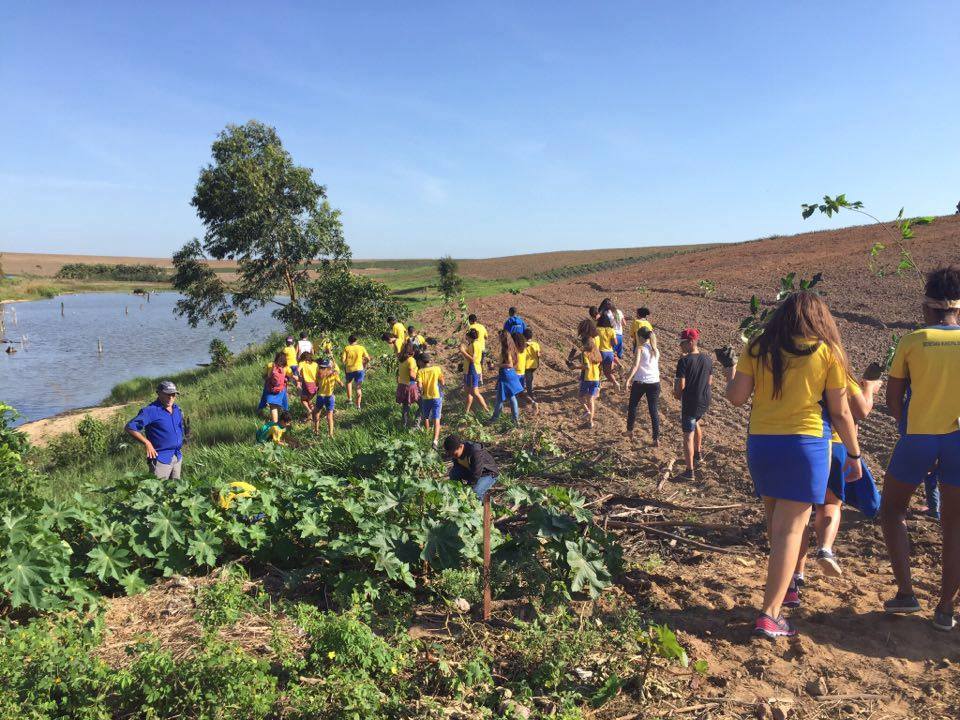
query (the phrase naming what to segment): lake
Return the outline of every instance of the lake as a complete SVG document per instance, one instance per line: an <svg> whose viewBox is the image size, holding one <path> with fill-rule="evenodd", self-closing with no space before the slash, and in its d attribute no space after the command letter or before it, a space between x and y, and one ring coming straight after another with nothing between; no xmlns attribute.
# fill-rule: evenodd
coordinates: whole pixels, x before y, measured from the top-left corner
<svg viewBox="0 0 960 720"><path fill-rule="evenodd" d="M156 376L175 373L209 361L209 342L219 336L234 352L263 341L271 332L284 330L266 308L241 319L230 333L204 326L194 329L172 311L180 296L175 292L151 293L149 303L145 297L122 293L88 293L58 296L54 299L12 303L5 305L6 339L19 341L23 335L28 340L23 349L15 342L16 354L2 353L9 345L0 345L0 401L17 409L21 414L18 423L39 419L65 411L102 403L114 385L137 376ZM103 342L103 354L98 353L98 338ZM61 317L61 301L65 312Z"/></svg>

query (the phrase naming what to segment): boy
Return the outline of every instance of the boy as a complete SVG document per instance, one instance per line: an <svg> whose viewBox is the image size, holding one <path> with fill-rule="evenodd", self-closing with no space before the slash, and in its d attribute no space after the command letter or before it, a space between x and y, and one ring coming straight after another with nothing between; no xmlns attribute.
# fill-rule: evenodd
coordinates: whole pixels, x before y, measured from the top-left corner
<svg viewBox="0 0 960 720"><path fill-rule="evenodd" d="M300 333L300 338L296 345L297 357L299 358L303 353L308 352L312 354L314 350L313 343L309 340L306 331Z"/></svg>
<svg viewBox="0 0 960 720"><path fill-rule="evenodd" d="M288 336L285 341L285 346L283 349L287 362L287 367L294 378L298 378L298 355L293 336Z"/></svg>
<svg viewBox="0 0 960 720"><path fill-rule="evenodd" d="M526 322L518 315L518 311L516 307L510 307L508 311L509 315L504 324L503 329L512 334L517 333L522 334L526 328Z"/></svg>
<svg viewBox="0 0 960 720"><path fill-rule="evenodd" d="M419 385L421 399L420 403L421 415L425 429L429 430L432 422L433 426L433 439L432 444L435 449L438 447L443 396L444 380L442 367L430 364L432 360L429 354L423 353L416 359L419 366L417 374L417 381Z"/></svg>
<svg viewBox="0 0 960 720"><path fill-rule="evenodd" d="M527 341L526 350L526 365L524 379L525 388L528 394L532 399L533 393L534 375L539 366L541 350L539 343L533 339L533 333L532 329L528 327L523 334Z"/></svg>
<svg viewBox="0 0 960 720"><path fill-rule="evenodd" d="M394 317L390 316L387 321L390 325L390 333L398 340L401 347L406 340L406 327Z"/></svg>
<svg viewBox="0 0 960 720"><path fill-rule="evenodd" d="M364 380L367 366L371 358L364 346L356 343L358 339L354 334L348 337L348 345L344 348L341 358L346 374L346 387L348 402L353 402L353 389L356 388L356 409L361 410L362 394L362 384Z"/></svg>
<svg viewBox="0 0 960 720"><path fill-rule="evenodd" d="M654 332L653 326L649 320L650 310L644 306L637 309L637 317L633 320L631 328L631 334L633 346L632 348L635 355L638 347L643 345L645 341L639 337L639 332L641 328L645 328L652 333Z"/></svg>
<svg viewBox="0 0 960 720"><path fill-rule="evenodd" d="M313 416L314 426L314 432L319 435L319 424L321 412L326 412L329 436L333 437L334 429L335 389L338 385L342 387L343 383L339 375L339 370L334 362L324 357L319 363L318 390Z"/></svg>
<svg viewBox="0 0 960 720"><path fill-rule="evenodd" d="M700 464L703 435L700 422L710 407L712 379L712 360L709 355L700 352L698 345L700 334L697 329L689 328L683 330L680 336L681 348L684 354L678 361L674 389L674 397L681 401L681 424L684 435L683 443L685 461L687 468L683 478L687 480L694 480L694 467Z"/></svg>
<svg viewBox="0 0 960 720"><path fill-rule="evenodd" d="M496 462L492 456L481 443L472 442L461 440L457 435L450 435L445 439L444 446L445 454L452 462L449 476L451 480L458 480L472 484L472 489L481 501L490 489L496 483L499 472Z"/></svg>
<svg viewBox="0 0 960 720"><path fill-rule="evenodd" d="M256 440L258 444L271 442L279 446L287 447L288 443L283 440L284 433L288 430L292 423L292 415L287 411L281 411L277 422L267 422L256 432Z"/></svg>

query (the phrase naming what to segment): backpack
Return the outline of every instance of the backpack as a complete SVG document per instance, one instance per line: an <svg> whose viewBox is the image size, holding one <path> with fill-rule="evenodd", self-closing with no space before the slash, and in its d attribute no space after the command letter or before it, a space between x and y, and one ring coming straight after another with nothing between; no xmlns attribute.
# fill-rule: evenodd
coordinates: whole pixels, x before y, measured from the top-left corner
<svg viewBox="0 0 960 720"><path fill-rule="evenodd" d="M285 388L285 368L274 366L271 370L267 382L267 389L270 394L274 394L279 392Z"/></svg>
<svg viewBox="0 0 960 720"><path fill-rule="evenodd" d="M264 443L269 441L271 428L279 426L279 423L271 422L266 423L259 428L256 433L256 443Z"/></svg>

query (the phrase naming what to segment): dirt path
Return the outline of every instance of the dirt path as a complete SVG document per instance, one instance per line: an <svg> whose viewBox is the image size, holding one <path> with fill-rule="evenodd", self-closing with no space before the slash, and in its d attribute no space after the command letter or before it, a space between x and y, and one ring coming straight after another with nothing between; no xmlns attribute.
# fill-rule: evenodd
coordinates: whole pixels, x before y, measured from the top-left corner
<svg viewBox="0 0 960 720"><path fill-rule="evenodd" d="M131 403L99 407L85 408L65 412L51 417L27 423L18 428L26 433L33 446L44 447L52 438L62 434L74 431L81 420L88 415L99 420L106 420L122 410L131 406Z"/></svg>
<svg viewBox="0 0 960 720"><path fill-rule="evenodd" d="M595 448L604 450L598 465L608 476L580 488L595 499L613 494L597 510L609 522L700 522L708 528L667 527L663 529L714 547L743 549L744 555L723 554L635 529L622 530L629 567L622 582L642 607L677 630L693 656L709 662L709 682L677 701L676 707L704 705L676 717L735 718L753 716L758 704L790 711L791 717L940 718L960 716L960 633L940 634L929 623L939 583L940 527L917 511L910 521L917 589L924 612L912 617L884 617L881 605L895 590L878 524L846 508L836 548L845 572L840 579L823 578L811 562L801 610L788 611L802 633L795 643L753 640L750 633L761 600L767 550L761 507L754 495L743 452L748 412L721 399L719 373L715 377L714 402L705 424L705 469L694 482L684 482L665 470L680 459L679 403L669 393L680 348L674 338L688 324L701 328L707 349L733 341L752 293L770 299L780 276L793 269L807 276L824 271L823 289L836 316L855 371L883 356L892 332L907 332L919 318L920 289L915 276L875 278L866 269L866 252L874 241L883 239L877 228L855 228L738 245L534 288L521 294L487 297L470 305L492 332L502 323L507 306L517 305L543 347L545 361L537 375L539 416L524 416L525 425L549 428L566 451ZM626 396L604 383L594 430L586 430L576 396L576 374L562 363L573 340L572 330L590 304L597 303L610 295L629 317L640 304L651 308L662 351L661 447L649 447L649 418L642 402L635 439L626 437ZM960 218L942 218L918 230L913 252L921 267L960 259ZM879 483L897 435L881 392L875 412L861 427L861 445ZM630 498L650 498L683 506L739 505L721 512L679 511L651 506ZM719 291L708 299L697 294L698 279L714 279ZM440 311L428 311L425 326L444 338Z"/></svg>

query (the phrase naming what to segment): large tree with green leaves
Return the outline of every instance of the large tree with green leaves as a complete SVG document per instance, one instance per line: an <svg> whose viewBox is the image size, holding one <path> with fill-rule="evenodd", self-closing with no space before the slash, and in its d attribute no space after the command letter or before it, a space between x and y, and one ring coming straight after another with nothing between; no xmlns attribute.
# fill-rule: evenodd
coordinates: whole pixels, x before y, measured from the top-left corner
<svg viewBox="0 0 960 720"><path fill-rule="evenodd" d="M345 241L339 211L329 205L325 187L314 180L311 169L296 165L273 128L253 120L241 126L227 125L212 145L212 162L201 170L192 201L205 228L203 242L195 238L174 255L174 287L185 295L177 304L177 310L193 327L203 322L229 329L235 325L239 314L248 314L265 305L277 305L274 315L287 324L303 324L306 315L305 294L318 273L343 271L350 266L350 249ZM238 280L229 284L209 266L208 260L236 260Z"/></svg>

